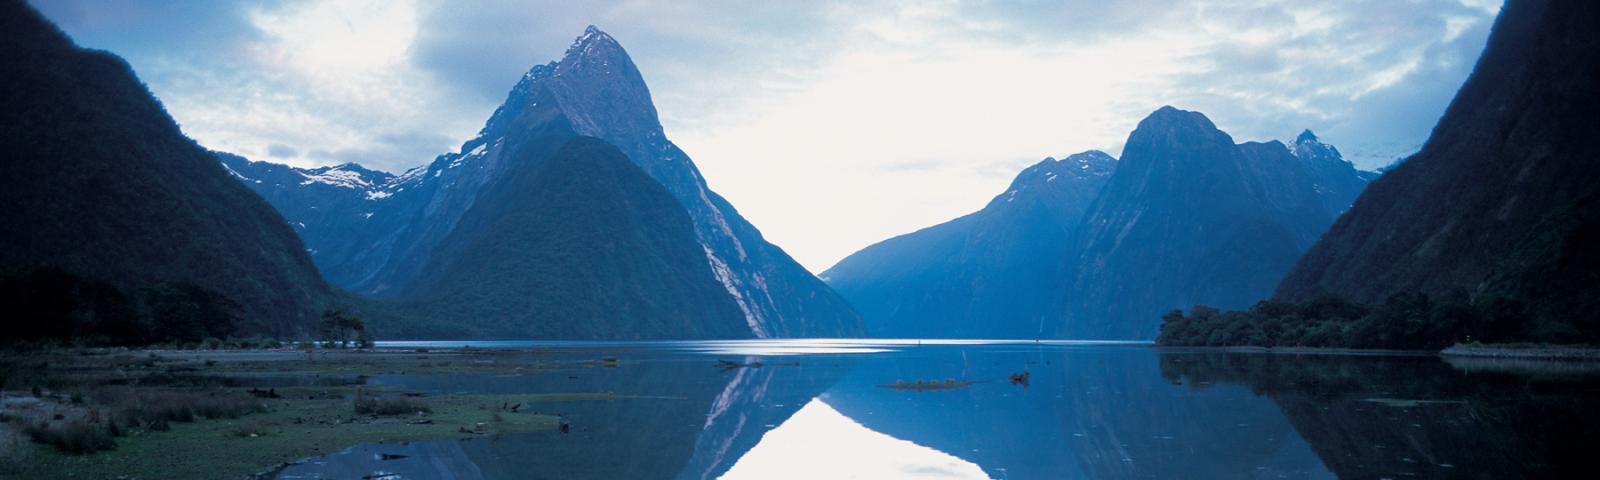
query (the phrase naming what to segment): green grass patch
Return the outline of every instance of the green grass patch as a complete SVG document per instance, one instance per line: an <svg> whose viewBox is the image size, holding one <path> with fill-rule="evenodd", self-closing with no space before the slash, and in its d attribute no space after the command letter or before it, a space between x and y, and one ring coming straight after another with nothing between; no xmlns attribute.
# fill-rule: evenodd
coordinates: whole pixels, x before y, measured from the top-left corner
<svg viewBox="0 0 1600 480"><path fill-rule="evenodd" d="M41 444L19 445L17 458L0 459L0 478L224 479L246 477L284 463L334 453L355 445L460 438L523 432L554 430L560 424L557 416L503 412L499 405L529 401L530 395L486 395L423 397L407 400L423 405L426 412L392 416L355 415L353 387L298 387L279 389L284 398L260 400L261 410L232 418L206 418L186 423L170 423L167 431L143 430L115 439L115 449L89 454L68 454Z"/></svg>

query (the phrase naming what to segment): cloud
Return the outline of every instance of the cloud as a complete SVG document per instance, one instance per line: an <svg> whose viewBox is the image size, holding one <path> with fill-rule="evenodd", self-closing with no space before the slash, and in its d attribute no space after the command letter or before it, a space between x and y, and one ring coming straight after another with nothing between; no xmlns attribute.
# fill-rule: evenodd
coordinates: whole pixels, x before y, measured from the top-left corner
<svg viewBox="0 0 1600 480"><path fill-rule="evenodd" d="M300 156L298 150L286 145L279 144L270 144L267 149L268 156L275 158L292 158Z"/></svg>
<svg viewBox="0 0 1600 480"><path fill-rule="evenodd" d="M557 58L586 24L599 25L621 41L646 77L668 134L696 160L709 182L777 244L815 271L872 242L975 211L1006 186L1015 172L1041 158L1099 148L1115 155L1137 120L1163 104L1204 112L1239 141L1289 138L1308 127L1364 167L1374 168L1416 150L1469 72L1500 6L1497 0L1346 1L1280 0L1171 0L760 2L713 0L705 2L494 0L464 4L436 0L256 2L118 2L51 0L37 4L82 44L125 55L190 135L209 147L306 166L353 161L393 172L424 163L471 137L527 68Z"/></svg>
<svg viewBox="0 0 1600 480"><path fill-rule="evenodd" d="M718 77L697 84L704 95L727 91L742 99L726 111L704 111L702 117L725 119L669 126L669 134L697 159L709 180L773 239L807 265L817 271L865 245L976 210L1002 189L1019 168L1039 158L1098 148L1119 156L1122 142L1139 118L1165 103L1203 111L1240 141L1290 138L1304 128L1313 128L1364 167L1374 168L1416 149L1470 70L1492 18L1490 12L1449 2L1399 5L1375 2L1081 2L1062 5L962 4L950 9L892 5L841 9L836 17L860 20L834 29L836 36L791 48L834 51L821 61L768 76Z"/></svg>

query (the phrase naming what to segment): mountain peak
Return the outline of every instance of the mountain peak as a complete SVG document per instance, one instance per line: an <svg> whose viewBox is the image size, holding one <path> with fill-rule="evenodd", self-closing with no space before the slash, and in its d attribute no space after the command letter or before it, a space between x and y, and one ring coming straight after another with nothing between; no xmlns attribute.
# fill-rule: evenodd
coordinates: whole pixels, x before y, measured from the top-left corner
<svg viewBox="0 0 1600 480"><path fill-rule="evenodd" d="M1183 129L1217 130L1216 126L1201 112L1183 110L1170 106L1163 106L1150 114L1140 122L1135 132L1151 128L1160 130Z"/></svg>
<svg viewBox="0 0 1600 480"><path fill-rule="evenodd" d="M1156 152L1202 149L1232 149L1233 139L1220 130L1202 113L1177 109L1170 106L1163 106L1139 122L1125 144L1124 159L1155 158L1166 158Z"/></svg>
<svg viewBox="0 0 1600 480"><path fill-rule="evenodd" d="M624 48L610 35L592 25L574 40L561 59L532 67L512 89L504 103L498 108L473 142L492 142L494 138L511 133L515 122L527 112L545 111L534 108L556 108L579 134L602 138L615 144L620 142L610 136L616 132L655 132L659 135L660 125L647 86Z"/></svg>
<svg viewBox="0 0 1600 480"><path fill-rule="evenodd" d="M1341 165L1346 165L1350 168L1354 168L1350 162L1343 159L1342 154L1332 145L1323 142L1311 131L1307 129L1296 138L1293 145L1289 147L1293 155L1305 161L1314 163L1323 162Z"/></svg>
<svg viewBox="0 0 1600 480"><path fill-rule="evenodd" d="M1060 175L1075 179L1108 176L1114 168L1116 160L1103 152L1096 150L1091 150L1070 155L1060 160L1053 157L1048 157L1025 169L1016 176L1007 191L1009 193L1022 190L1028 185L1053 183Z"/></svg>
<svg viewBox="0 0 1600 480"><path fill-rule="evenodd" d="M582 34L575 39L563 56L562 64L568 63L567 60L577 57L585 57L622 51L617 41L608 34L593 25L589 25Z"/></svg>
<svg viewBox="0 0 1600 480"><path fill-rule="evenodd" d="M1075 167L1089 174L1098 175L1108 175L1115 167L1117 160L1105 152L1098 150L1089 150L1067 156L1062 162L1071 162Z"/></svg>

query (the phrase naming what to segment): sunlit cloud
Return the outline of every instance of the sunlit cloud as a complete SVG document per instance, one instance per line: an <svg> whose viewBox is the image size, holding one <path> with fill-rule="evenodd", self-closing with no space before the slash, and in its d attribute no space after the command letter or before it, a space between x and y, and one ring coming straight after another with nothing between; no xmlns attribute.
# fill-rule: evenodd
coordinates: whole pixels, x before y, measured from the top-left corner
<svg viewBox="0 0 1600 480"><path fill-rule="evenodd" d="M261 53L268 61L278 63L316 79L343 80L383 74L385 70L403 64L418 30L418 19L414 2L404 1L333 1L302 4L276 10L258 9L250 11L252 22L271 39L261 45Z"/></svg>
<svg viewBox="0 0 1600 480"><path fill-rule="evenodd" d="M1155 79L1195 69L1184 60L1194 52L1162 35L1143 38L1122 38L1068 47L1012 41L956 41L942 38L934 52L908 48L862 49L842 53L811 72L815 80L799 88L748 101L741 121L672 134L701 164L714 188L739 202L735 205L755 218L790 218L808 221L758 223L771 239L807 238L807 247L842 257L867 242L939 222L980 207L1020 169L1049 155L1061 156L1089 149L1118 150L1122 139L1143 114L1162 102ZM798 253L813 268L827 267L806 252ZM897 43L906 36L896 31L880 41ZM819 224L830 224L830 235L812 231ZM871 36L883 34L877 27L865 27ZM837 214L872 210L874 215Z"/></svg>

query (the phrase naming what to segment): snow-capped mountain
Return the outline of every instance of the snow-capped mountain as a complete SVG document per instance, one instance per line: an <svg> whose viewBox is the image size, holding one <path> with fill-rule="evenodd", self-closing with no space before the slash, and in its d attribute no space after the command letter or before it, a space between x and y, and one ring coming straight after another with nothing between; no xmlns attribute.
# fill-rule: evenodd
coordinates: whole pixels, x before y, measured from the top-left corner
<svg viewBox="0 0 1600 480"><path fill-rule="evenodd" d="M394 176L362 173L368 170L350 165L313 170L295 169L257 162L224 161L244 182L268 198L301 231L316 262L331 282L356 292L394 300L414 296L414 284L442 242L456 231L459 223L492 186L503 180L523 148L558 148L554 137L583 136L598 138L618 148L626 157L664 187L688 214L708 270L739 311L752 337L841 336L861 333L860 319L846 302L777 247L769 243L723 199L709 188L689 157L665 137L644 79L620 45L609 35L591 26L569 47L561 60L533 67L522 77L476 137L464 143L458 152L441 155L431 163Z"/></svg>
<svg viewBox="0 0 1600 480"><path fill-rule="evenodd" d="M1316 186L1317 191L1323 200L1324 207L1335 216L1348 209L1355 199L1379 173L1357 169L1352 163L1344 159L1336 147L1320 141L1311 130L1306 129L1296 138L1290 151L1304 163Z"/></svg>

